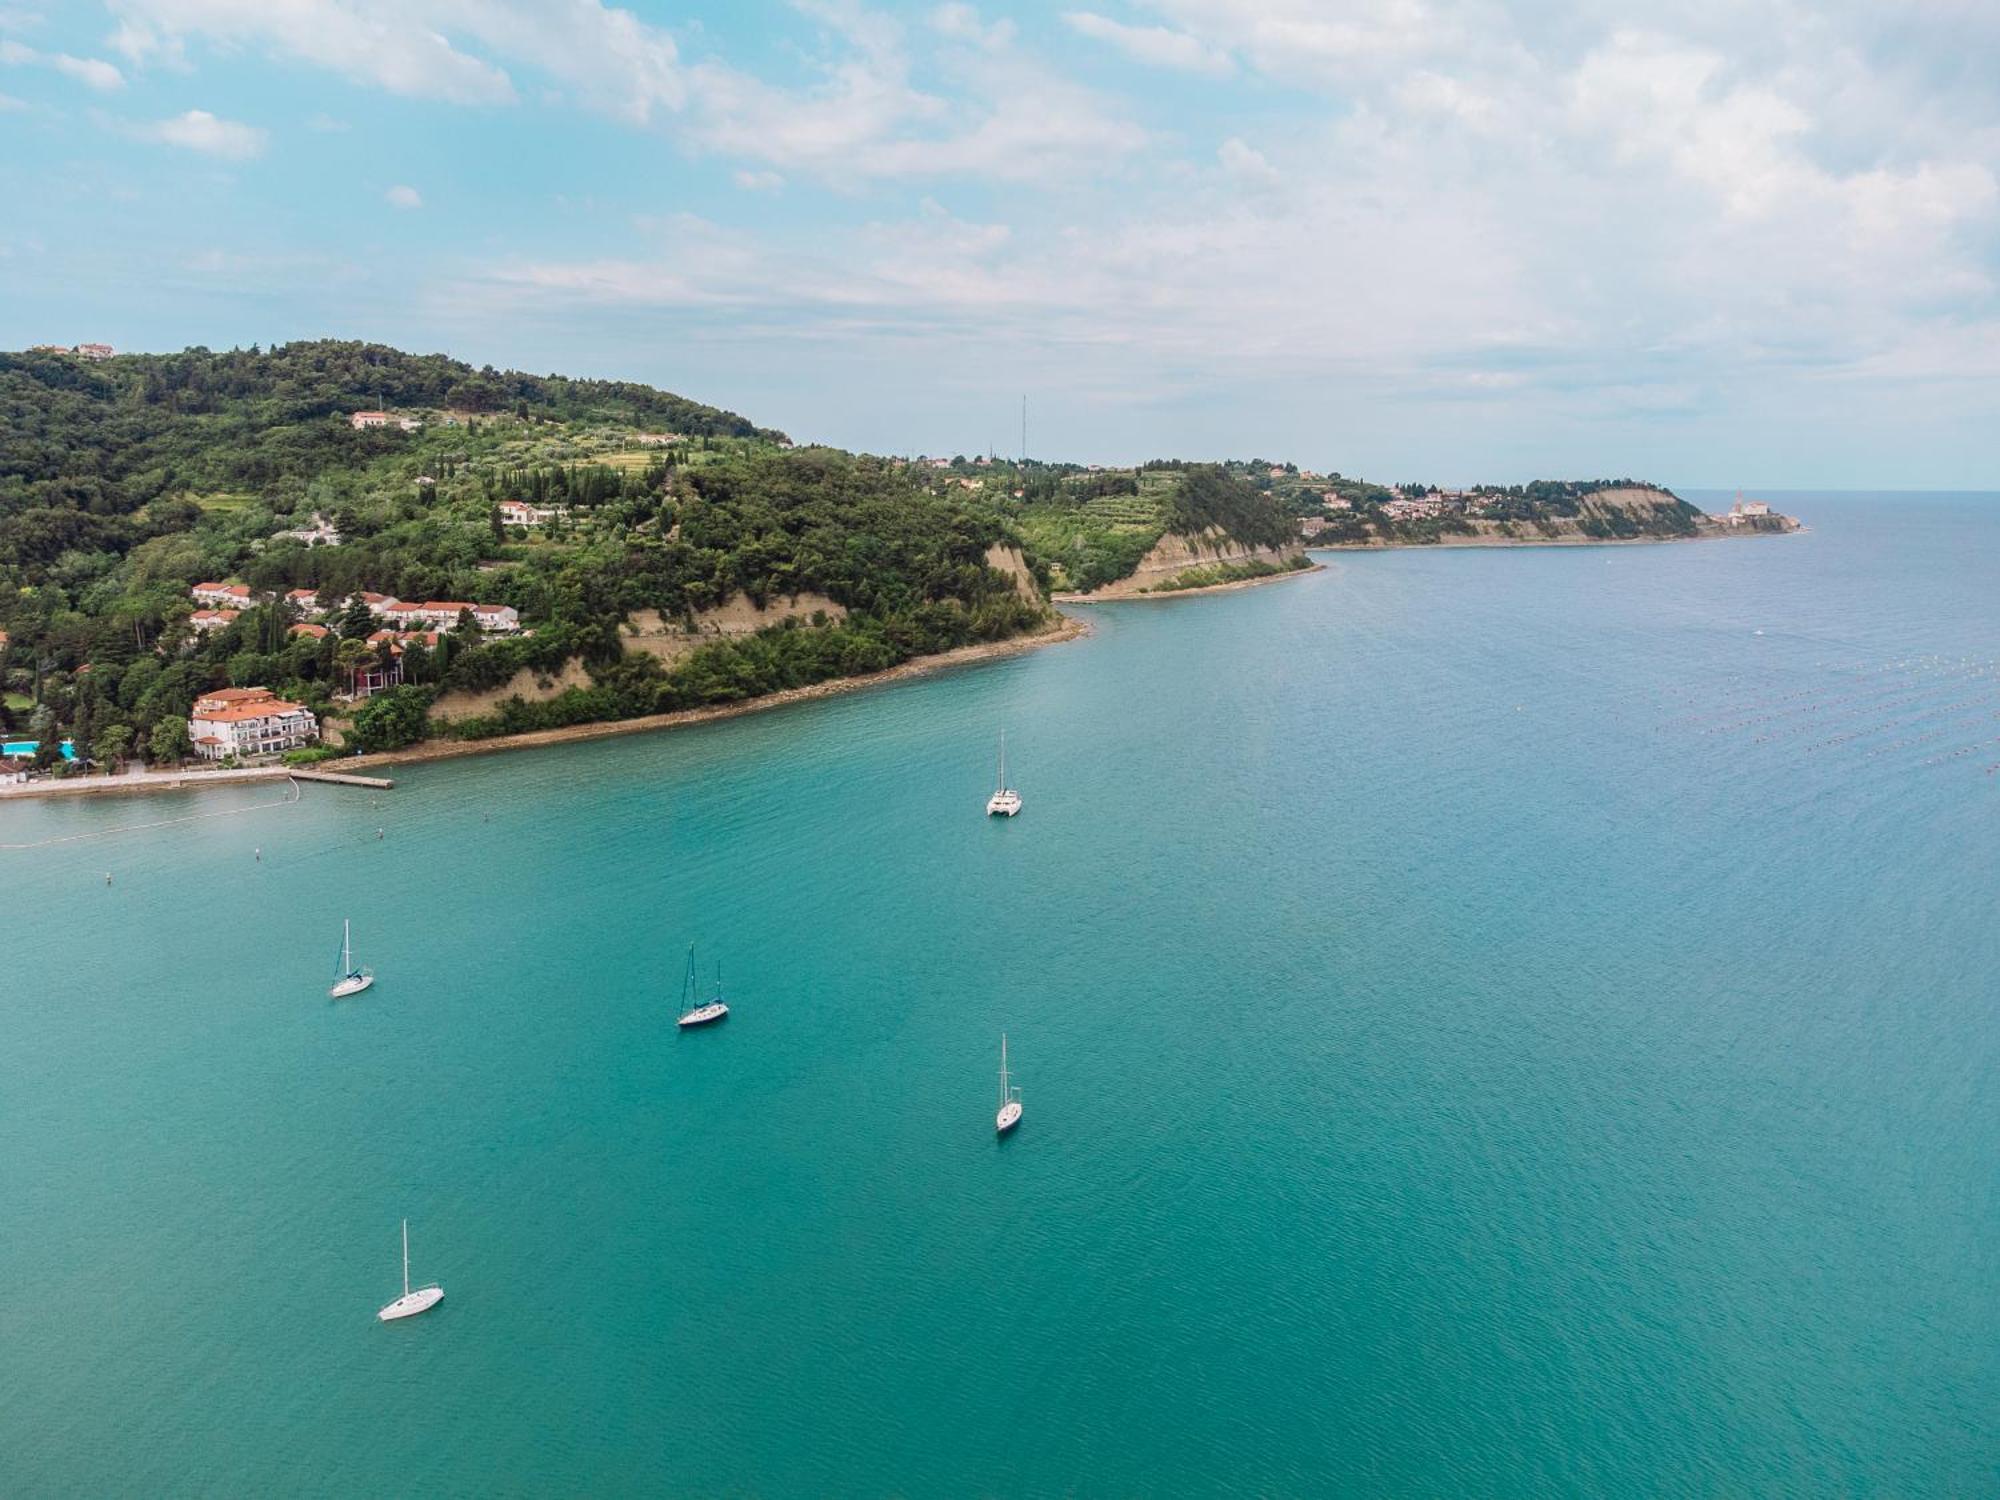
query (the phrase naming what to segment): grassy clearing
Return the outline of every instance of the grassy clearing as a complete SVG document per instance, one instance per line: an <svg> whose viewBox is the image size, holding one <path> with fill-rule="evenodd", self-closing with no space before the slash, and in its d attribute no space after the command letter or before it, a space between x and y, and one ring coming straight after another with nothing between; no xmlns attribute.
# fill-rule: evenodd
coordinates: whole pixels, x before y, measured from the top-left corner
<svg viewBox="0 0 2000 1500"><path fill-rule="evenodd" d="M205 512L226 513L243 510L257 503L258 498L255 494L246 492L216 492L208 494L190 493L185 497Z"/></svg>

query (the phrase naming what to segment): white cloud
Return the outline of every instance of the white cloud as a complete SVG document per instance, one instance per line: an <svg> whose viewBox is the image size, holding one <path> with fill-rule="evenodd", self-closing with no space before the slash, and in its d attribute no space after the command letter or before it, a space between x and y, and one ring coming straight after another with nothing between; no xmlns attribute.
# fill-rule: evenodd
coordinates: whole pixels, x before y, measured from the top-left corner
<svg viewBox="0 0 2000 1500"><path fill-rule="evenodd" d="M751 192L776 192L784 186L784 178L776 172L742 169L733 173L733 180L738 187Z"/></svg>
<svg viewBox="0 0 2000 1500"><path fill-rule="evenodd" d="M25 110L28 106L24 100L0 92L0 112L9 112Z"/></svg>
<svg viewBox="0 0 2000 1500"><path fill-rule="evenodd" d="M108 92L123 88L125 81L123 75L115 65L101 59L83 58L64 53L44 53L12 40L0 40L0 65L44 67L59 72L99 92Z"/></svg>
<svg viewBox="0 0 2000 1500"><path fill-rule="evenodd" d="M422 196L416 188L406 185L396 185L388 189L385 194L385 200L391 205L400 209L411 210L420 209L423 205Z"/></svg>
<svg viewBox="0 0 2000 1500"><path fill-rule="evenodd" d="M1147 134L1091 92L1069 82L987 30L976 50L943 60L926 72L927 89L913 84L914 67L899 29L872 14L845 9L835 12L844 49L820 66L820 79L803 87L778 87L721 64L704 63L690 72L692 137L708 149L790 173L809 173L845 186L887 179L961 176L1018 182L1085 175L1144 146Z"/></svg>
<svg viewBox="0 0 2000 1500"><path fill-rule="evenodd" d="M922 88L902 23L851 0L796 0L796 8L823 27L826 45L806 83L777 85L715 59L687 65L667 32L599 0L196 0L107 0L122 22L118 43L135 60L173 60L196 41L227 51L251 48L403 94L461 104L504 104L519 98L512 69L539 72L565 86L577 101L641 125L676 116L684 140L759 168L811 174L848 186L891 178L963 174L1029 181L1117 160L1144 145L1147 134L1094 95L1018 51L1012 22L986 23L969 4L944 4L930 12L928 33L944 43L944 56L925 61Z"/></svg>
<svg viewBox="0 0 2000 1500"><path fill-rule="evenodd" d="M1222 77L1234 71L1234 65L1226 51L1220 50L1187 33L1160 26L1138 26L1122 23L1097 13L1072 11L1063 14L1064 23L1080 34L1108 44L1132 60L1147 65Z"/></svg>
<svg viewBox="0 0 2000 1500"><path fill-rule="evenodd" d="M1461 28L1448 7L1435 7L1420 0L1149 0L1149 6L1198 44L1243 57L1261 71L1296 82L1327 83L1338 71L1404 57L1451 44Z"/></svg>
<svg viewBox="0 0 2000 1500"><path fill-rule="evenodd" d="M179 116L131 127L129 133L138 139L174 146L229 160L247 160L263 154L267 140L266 132L256 127L220 118L207 111L192 109Z"/></svg>
<svg viewBox="0 0 2000 1500"><path fill-rule="evenodd" d="M1018 30L1012 21L1004 19L988 26L983 23L975 6L963 3L948 3L937 6L930 15L931 26L941 35L987 49L997 50L1012 44Z"/></svg>
<svg viewBox="0 0 2000 1500"><path fill-rule="evenodd" d="M1224 142L1217 153L1219 163L1225 172L1247 183L1261 187L1276 187L1280 181L1280 175L1264 155L1238 138L1232 137Z"/></svg>
<svg viewBox="0 0 2000 1500"><path fill-rule="evenodd" d="M254 49L277 58L313 65L398 94L464 105L503 105L519 98L506 63L546 73L571 90L578 102L642 124L685 103L685 85L676 45L667 32L598 0L265 0L106 0L122 20L115 41L134 61L178 59L194 39L224 50Z"/></svg>

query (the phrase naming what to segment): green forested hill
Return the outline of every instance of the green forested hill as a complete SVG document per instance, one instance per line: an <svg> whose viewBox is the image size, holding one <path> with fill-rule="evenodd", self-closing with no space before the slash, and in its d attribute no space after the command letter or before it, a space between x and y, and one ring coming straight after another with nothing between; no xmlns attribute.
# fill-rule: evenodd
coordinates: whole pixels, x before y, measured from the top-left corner
<svg viewBox="0 0 2000 1500"><path fill-rule="evenodd" d="M1311 535L1323 544L1406 545L1487 533L1501 540L1691 534L1707 519L1668 493L1620 480L1447 491L1411 484L1394 489L1258 460L1109 469L980 458L908 462L803 448L737 415L641 385L506 373L360 343L310 342L274 348L88 359L57 353L0 354L0 729L51 743L65 733L102 759L180 750L194 697L222 686L267 686L324 712L349 712L338 691L387 655L365 608L300 633L301 616L358 592L514 607L524 633L499 639L464 626L400 646L406 685L355 710L350 743L377 749L445 729L426 718L439 693L501 689L526 668L579 684L544 702L508 698L448 732L489 734L743 699L1039 627L1050 586L1092 590L1130 575L1164 535L1224 537L1261 554ZM723 637L697 634L713 612L750 603L811 594L810 622ZM191 585L212 580L248 590L237 617L192 619ZM349 415L379 408L391 423L356 431ZM505 501L537 506L532 525L506 520Z"/></svg>
<svg viewBox="0 0 2000 1500"><path fill-rule="evenodd" d="M356 468L397 450L405 434L394 430L355 431L342 419L357 409L380 408L459 421L505 416L525 422L604 423L714 437L781 439L739 416L640 385L477 369L442 355L412 355L377 345L319 340L259 350L121 356L95 363L43 352L0 355L0 518L18 522L38 510L77 511L102 519L127 516L152 501L181 492L224 492L306 481L329 468ZM115 539L115 528L87 529L92 540Z"/></svg>
<svg viewBox="0 0 2000 1500"><path fill-rule="evenodd" d="M356 614L320 637L291 631L302 611L283 596L306 589L329 601L359 591L515 606L527 633L503 640L452 629L432 648L407 643L401 661L412 686L360 711L355 739L367 746L422 733L424 703L440 689L490 689L526 666L549 670L581 658L591 682L554 702L527 704L472 732L638 714L752 696L1029 628L1047 618L1042 601L987 564L988 548L1013 537L999 509L893 463L789 445L743 418L641 386L482 372L450 360L352 344L301 344L268 351L120 357L94 364L63 355L0 355L0 720L1 727L45 738L67 732L101 753L176 744L175 722L201 692L228 685L266 685L328 711L380 623ZM826 595L846 613L836 625L712 643L672 664L625 651L621 629L635 610L683 621L741 594L756 602L801 591ZM235 621L200 633L191 624L190 585L209 580L245 584L252 596ZM531 529L503 524L503 499L547 507L548 521ZM354 431L347 414L381 407L399 420L387 428ZM320 522L339 534L332 546L289 535Z"/></svg>

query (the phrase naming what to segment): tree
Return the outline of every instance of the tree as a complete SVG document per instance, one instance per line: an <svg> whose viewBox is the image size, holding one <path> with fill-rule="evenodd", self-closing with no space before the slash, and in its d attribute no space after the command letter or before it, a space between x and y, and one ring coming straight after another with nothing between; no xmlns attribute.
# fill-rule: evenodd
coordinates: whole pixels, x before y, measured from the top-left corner
<svg viewBox="0 0 2000 1500"><path fill-rule="evenodd" d="M426 732L430 693L420 688L404 684L377 694L361 705L354 714L351 727L344 735L345 743L366 752L386 751L401 748L422 739Z"/></svg>
<svg viewBox="0 0 2000 1500"><path fill-rule="evenodd" d="M356 690L356 679L363 670L376 664L377 656L373 648L364 640L349 638L341 641L335 652L335 664L350 695Z"/></svg>
<svg viewBox="0 0 2000 1500"><path fill-rule="evenodd" d="M187 719L178 715L165 715L156 723L149 739L151 759L170 761L177 766L185 761L193 751Z"/></svg>
<svg viewBox="0 0 2000 1500"><path fill-rule="evenodd" d="M115 774L130 751L132 740L132 729L124 723L113 720L97 732L94 748L97 757L103 762L110 773Z"/></svg>
<svg viewBox="0 0 2000 1500"><path fill-rule="evenodd" d="M357 595L349 602L342 614L336 631L345 640L364 640L378 628L374 616L367 603Z"/></svg>

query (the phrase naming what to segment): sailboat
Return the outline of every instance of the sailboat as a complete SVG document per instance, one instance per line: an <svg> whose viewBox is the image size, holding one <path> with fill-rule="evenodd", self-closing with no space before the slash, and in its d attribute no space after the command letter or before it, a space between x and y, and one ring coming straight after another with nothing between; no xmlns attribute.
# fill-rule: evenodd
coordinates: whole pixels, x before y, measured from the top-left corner
<svg viewBox="0 0 2000 1500"><path fill-rule="evenodd" d="M1005 1134L1020 1123L1023 1110L1018 1088L1011 1085L1007 1057L1007 1039L1003 1032L1001 1062L999 1078L1000 1090L1000 1105L996 1118L996 1133Z"/></svg>
<svg viewBox="0 0 2000 1500"><path fill-rule="evenodd" d="M357 994L369 988L373 982L372 971L358 967L353 962L351 944L351 923L343 920L343 940L340 963L336 980L329 992L331 998L343 998Z"/></svg>
<svg viewBox="0 0 2000 1500"><path fill-rule="evenodd" d="M683 992L684 1011L678 1017L677 1024L682 1030L706 1025L719 1021L728 1015L730 1009L723 999L719 962L714 998L705 1004L698 1001L694 945L689 948Z"/></svg>
<svg viewBox="0 0 2000 1500"><path fill-rule="evenodd" d="M413 1290L410 1286L408 1229L406 1217L402 1222L403 1260L403 1295L378 1310L378 1320L386 1322L414 1316L428 1310L441 1300L444 1294L441 1286L434 1284Z"/></svg>
<svg viewBox="0 0 2000 1500"><path fill-rule="evenodd" d="M996 789L985 808L989 816L1014 816L1021 811L1023 803L1020 794L1008 786L1007 779L1004 729L1000 736L999 762Z"/></svg>

